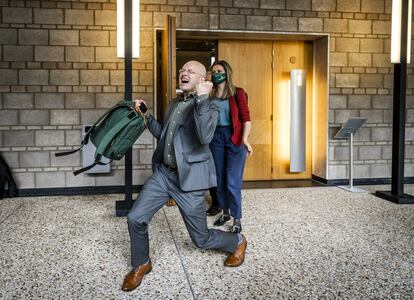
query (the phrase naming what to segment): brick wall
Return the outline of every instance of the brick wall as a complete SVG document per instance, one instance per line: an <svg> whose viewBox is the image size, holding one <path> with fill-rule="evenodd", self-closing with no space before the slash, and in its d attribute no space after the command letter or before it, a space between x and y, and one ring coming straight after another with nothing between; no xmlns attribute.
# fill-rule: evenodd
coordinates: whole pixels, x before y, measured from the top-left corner
<svg viewBox="0 0 414 300"><path fill-rule="evenodd" d="M90 123L123 96L123 62L116 58L116 0L40 1L0 0L0 150L10 165L21 188L63 187L123 184L123 161L113 164L111 175L83 176L74 177L71 172L80 167L80 154L58 159L52 155L57 150L71 149L79 144L82 124ZM330 99L329 124L331 134L350 116L363 116L368 118L368 123L356 137L355 158L355 177L390 177L391 161L392 79L393 66L389 63L390 39L391 0L174 0L141 0L141 58L134 61L134 94L144 96L153 107L154 27L163 27L165 14L176 16L177 28L226 29L265 31L330 33ZM134 184L142 184L151 172L150 163L154 140L146 131L134 147ZM412 66L408 70L407 153L406 175L414 176L414 74ZM329 139L329 179L346 178L348 153L347 144Z"/></svg>

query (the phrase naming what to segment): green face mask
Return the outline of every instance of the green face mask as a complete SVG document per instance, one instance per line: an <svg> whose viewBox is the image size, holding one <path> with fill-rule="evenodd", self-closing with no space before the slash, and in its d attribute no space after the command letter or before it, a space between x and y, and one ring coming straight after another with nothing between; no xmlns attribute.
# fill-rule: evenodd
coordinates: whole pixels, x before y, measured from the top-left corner
<svg viewBox="0 0 414 300"><path fill-rule="evenodd" d="M222 82L226 81L227 77L226 73L213 73L212 76L212 82L217 85L217 84L224 83Z"/></svg>

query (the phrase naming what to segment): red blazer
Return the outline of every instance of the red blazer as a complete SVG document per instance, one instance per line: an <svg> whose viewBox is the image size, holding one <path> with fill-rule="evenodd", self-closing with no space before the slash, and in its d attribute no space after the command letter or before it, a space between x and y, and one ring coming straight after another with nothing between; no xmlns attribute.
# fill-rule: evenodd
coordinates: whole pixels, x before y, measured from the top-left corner
<svg viewBox="0 0 414 300"><path fill-rule="evenodd" d="M248 96L242 88L236 88L236 100L234 96L230 96L229 101L230 113L232 124L233 130L233 134L230 140L236 145L242 145L243 129L243 123L250 121L250 114L248 104Z"/></svg>

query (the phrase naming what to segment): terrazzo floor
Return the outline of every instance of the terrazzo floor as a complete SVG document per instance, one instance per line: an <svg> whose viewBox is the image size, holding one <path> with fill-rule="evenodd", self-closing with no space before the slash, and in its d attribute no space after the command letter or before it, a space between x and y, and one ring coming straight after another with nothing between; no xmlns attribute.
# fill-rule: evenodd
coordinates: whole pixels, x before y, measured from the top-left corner
<svg viewBox="0 0 414 300"><path fill-rule="evenodd" d="M130 268L129 237L125 218L114 217L115 201L121 199L121 195L20 198L0 200L0 299L414 299L414 205L397 205L378 198L369 193L353 194L335 187L311 187L243 190L243 231L249 241L245 263L239 268L225 268L222 264L227 254L216 251L198 250L191 242L177 207L164 207L154 217L149 228L153 271L145 277L141 286L133 292L125 293L120 290L122 280ZM370 191L389 188L386 186L362 187ZM406 186L406 192L414 195L414 186ZM209 217L208 221L211 226L216 217Z"/></svg>

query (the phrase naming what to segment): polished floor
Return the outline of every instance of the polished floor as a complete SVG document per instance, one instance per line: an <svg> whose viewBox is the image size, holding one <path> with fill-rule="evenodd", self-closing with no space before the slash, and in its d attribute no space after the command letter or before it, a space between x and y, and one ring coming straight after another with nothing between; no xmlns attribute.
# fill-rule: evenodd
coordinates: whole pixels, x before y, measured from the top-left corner
<svg viewBox="0 0 414 300"><path fill-rule="evenodd" d="M125 218L114 217L114 205L121 195L21 198L0 200L0 299L374 299L414 299L414 205L397 205L378 198L369 193L353 194L334 187L304 187L300 188L243 189L244 231L249 241L245 264L235 269L224 268L225 253L197 249L190 240L177 207L165 207L155 215L150 225L150 251L153 263L153 271L145 277L141 287L129 294L119 290L124 276L129 270L129 239ZM365 187L370 190L386 189L387 186ZM414 187L410 186L405 190L414 194ZM215 218L209 218L210 225Z"/></svg>

